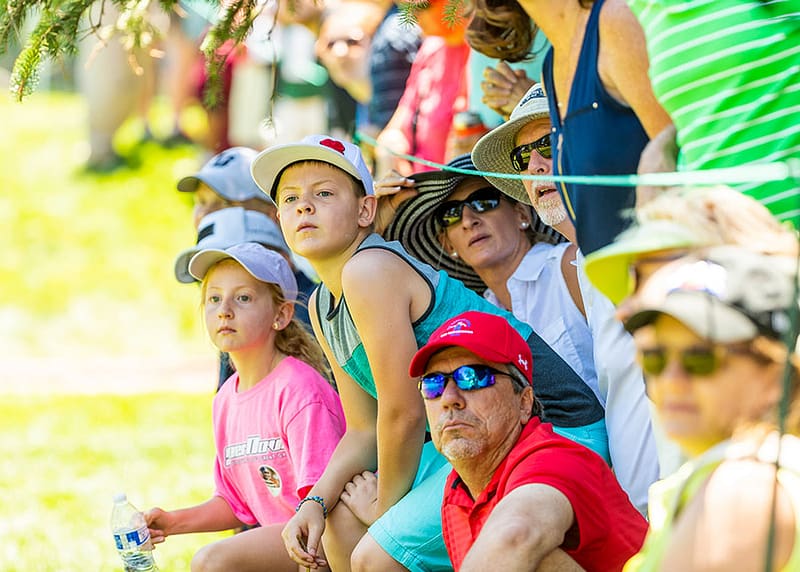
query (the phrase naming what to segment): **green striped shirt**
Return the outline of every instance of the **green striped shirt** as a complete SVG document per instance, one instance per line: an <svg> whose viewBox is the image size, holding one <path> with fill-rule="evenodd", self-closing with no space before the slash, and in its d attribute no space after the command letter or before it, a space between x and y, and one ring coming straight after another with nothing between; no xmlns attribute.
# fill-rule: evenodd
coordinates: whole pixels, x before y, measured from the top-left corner
<svg viewBox="0 0 800 572"><path fill-rule="evenodd" d="M752 163L767 163L800 157L800 0L627 0L645 30L650 61L650 75L656 97L674 121L680 151L678 166L681 171L729 167ZM800 229L800 180L784 181L738 185L739 190L757 199L782 221L790 221Z"/></svg>

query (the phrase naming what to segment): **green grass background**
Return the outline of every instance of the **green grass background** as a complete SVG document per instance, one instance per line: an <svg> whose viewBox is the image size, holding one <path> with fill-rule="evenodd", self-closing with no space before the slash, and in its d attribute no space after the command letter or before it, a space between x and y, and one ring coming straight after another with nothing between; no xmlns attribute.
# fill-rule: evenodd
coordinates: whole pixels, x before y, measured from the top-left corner
<svg viewBox="0 0 800 572"><path fill-rule="evenodd" d="M202 160L199 149L190 147L166 150L153 143L135 144L142 126L133 121L122 128L117 144L133 166L105 175L89 175L80 170L87 156L85 107L78 95L37 93L20 105L0 96L0 350L0 528L0 570L10 572L122 570L108 528L113 493L124 490L139 508L176 508L205 500L212 491L213 448L210 413L212 371L193 394L169 392L170 379L157 380L165 392L124 395L102 394L102 385L78 395L63 394L56 371L45 393L25 394L26 376L8 374L57 356L64 363L91 363L96 357L135 356L148 362L213 353L200 324L195 288L175 282L172 266L176 253L195 242L191 221L191 198L175 191L176 180L196 168ZM155 552L162 571L185 570L196 548L225 534L172 537ZM154 126L168 125L165 111L157 104L153 115Z"/></svg>

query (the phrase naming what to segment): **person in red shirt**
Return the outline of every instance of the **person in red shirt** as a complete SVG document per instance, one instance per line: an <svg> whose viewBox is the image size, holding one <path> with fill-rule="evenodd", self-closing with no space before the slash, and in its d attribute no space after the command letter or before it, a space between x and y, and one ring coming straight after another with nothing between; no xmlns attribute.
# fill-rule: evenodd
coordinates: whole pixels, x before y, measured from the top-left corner
<svg viewBox="0 0 800 572"><path fill-rule="evenodd" d="M550 424L540 422L542 409L531 388L533 361L527 344L503 317L472 311L456 316L441 325L411 360L410 375L419 378L418 386L424 400L433 443L454 467L446 483L442 511L444 540L455 571L489 570L557 570L617 571L641 548L648 525L631 503L605 462L594 452L553 432Z"/></svg>

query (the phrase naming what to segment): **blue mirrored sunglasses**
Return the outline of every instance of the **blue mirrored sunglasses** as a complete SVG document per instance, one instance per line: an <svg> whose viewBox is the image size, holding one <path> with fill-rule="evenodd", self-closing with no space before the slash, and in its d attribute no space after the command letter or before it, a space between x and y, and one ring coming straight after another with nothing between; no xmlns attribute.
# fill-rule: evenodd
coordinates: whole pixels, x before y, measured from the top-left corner
<svg viewBox="0 0 800 572"><path fill-rule="evenodd" d="M488 387L495 385L495 375L505 375L510 376L510 374L482 364L462 365L450 373L434 372L422 376L418 384L418 388L424 399L434 399L442 396L446 384L449 379L453 379L459 389L465 391L471 391Z"/></svg>

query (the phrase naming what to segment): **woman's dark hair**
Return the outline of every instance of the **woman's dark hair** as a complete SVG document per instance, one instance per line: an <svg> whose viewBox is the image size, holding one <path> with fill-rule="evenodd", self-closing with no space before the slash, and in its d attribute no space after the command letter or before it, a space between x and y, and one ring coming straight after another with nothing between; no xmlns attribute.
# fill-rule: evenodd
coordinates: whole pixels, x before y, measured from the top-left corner
<svg viewBox="0 0 800 572"><path fill-rule="evenodd" d="M528 15L518 2L501 0L477 0L473 18L466 32L466 39L470 46L477 51L489 57L510 62L517 62L530 58L533 41L537 28Z"/></svg>
<svg viewBox="0 0 800 572"><path fill-rule="evenodd" d="M477 51L489 57L510 62L516 62L528 59L533 59L534 55L531 51L538 28L520 4L515 0L476 0L476 6L472 20L466 31L466 39L470 46ZM589 9L595 0L578 0L579 6Z"/></svg>

